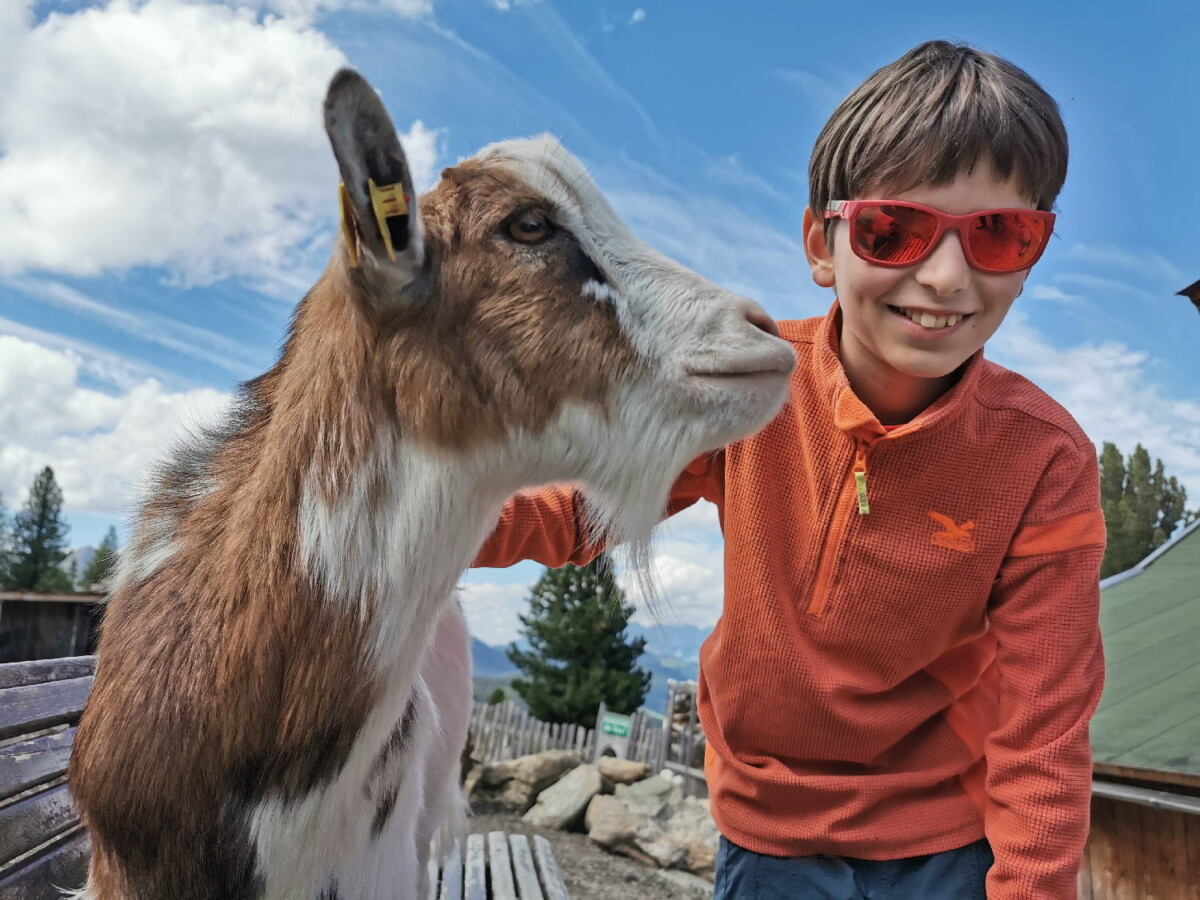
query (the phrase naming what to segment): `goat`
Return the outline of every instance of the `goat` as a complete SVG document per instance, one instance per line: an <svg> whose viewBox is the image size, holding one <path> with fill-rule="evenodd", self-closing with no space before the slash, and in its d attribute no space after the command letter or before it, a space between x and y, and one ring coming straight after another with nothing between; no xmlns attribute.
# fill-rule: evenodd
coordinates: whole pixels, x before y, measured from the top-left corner
<svg viewBox="0 0 1200 900"><path fill-rule="evenodd" d="M550 481L580 484L595 531L613 543L645 538L661 516L672 480L690 460L766 425L783 403L794 354L757 304L716 287L638 240L616 216L580 163L550 136L500 143L443 172L439 184L417 201L404 152L380 98L360 75L343 69L331 80L324 122L343 181L344 232L323 275L299 305L278 363L245 386L226 422L174 450L147 490L129 546L123 553L102 626L95 684L80 724L68 778L93 844L88 884L78 895L93 900L425 897L428 855L464 828L465 807L456 772L471 703L468 633L454 589L511 494Z"/></svg>

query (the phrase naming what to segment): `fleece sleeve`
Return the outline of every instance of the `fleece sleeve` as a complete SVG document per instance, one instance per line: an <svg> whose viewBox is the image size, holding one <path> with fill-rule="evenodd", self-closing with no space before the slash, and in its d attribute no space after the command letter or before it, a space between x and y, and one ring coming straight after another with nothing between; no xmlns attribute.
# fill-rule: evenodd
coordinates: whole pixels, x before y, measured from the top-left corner
<svg viewBox="0 0 1200 900"><path fill-rule="evenodd" d="M1104 666L1099 625L1099 571L1105 540L1096 457L1092 445L1064 438L1048 463L1011 544L993 591L988 615L996 637L1001 696L999 725L984 744L987 763L985 830L996 859L986 881L989 900L1039 900L1075 898L1079 862L1088 835L1092 770L1088 725L1102 693Z"/></svg>
<svg viewBox="0 0 1200 900"><path fill-rule="evenodd" d="M586 565L604 549L603 544L588 540L586 524L583 520L583 499L577 490L567 487L552 486L532 493L518 493L507 502L495 528L478 553L473 565L477 567L507 567L524 560L533 560L552 569L567 564ZM705 496L716 502L722 480L724 452L704 456L692 462L676 481L669 498L666 515L673 515Z"/></svg>

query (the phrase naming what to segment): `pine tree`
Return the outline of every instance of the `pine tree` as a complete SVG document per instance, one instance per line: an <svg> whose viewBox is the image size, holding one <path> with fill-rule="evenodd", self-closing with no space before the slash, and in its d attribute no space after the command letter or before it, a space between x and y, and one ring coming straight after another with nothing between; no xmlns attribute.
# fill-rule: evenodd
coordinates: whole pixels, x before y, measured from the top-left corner
<svg viewBox="0 0 1200 900"><path fill-rule="evenodd" d="M1105 441L1100 458L1101 504L1105 520L1108 544L1101 569L1101 577L1107 577L1131 568L1168 540L1180 524L1187 524L1194 515L1186 511L1187 492L1174 476L1167 478L1161 458L1152 462L1149 453L1140 443L1126 460L1114 444Z"/></svg>
<svg viewBox="0 0 1200 900"><path fill-rule="evenodd" d="M61 510L63 497L50 467L46 467L35 479L24 507L14 518L9 582L12 587L19 590L50 591L72 591L69 576L58 566L67 554L67 539L68 526L63 519Z"/></svg>
<svg viewBox="0 0 1200 900"><path fill-rule="evenodd" d="M645 639L627 640L625 629L635 607L625 602L606 558L602 556L585 567L570 565L546 571L531 590L529 615L519 616L531 650L521 652L514 643L506 651L510 660L523 674L511 684L537 719L594 727L598 706L602 701L614 712L631 713L641 705L650 686L651 674L635 666L645 647Z"/></svg>
<svg viewBox="0 0 1200 900"><path fill-rule="evenodd" d="M93 584L102 583L108 578L116 561L118 546L117 532L114 526L110 526L85 571L79 585L82 590L89 590Z"/></svg>
<svg viewBox="0 0 1200 900"><path fill-rule="evenodd" d="M0 589L7 588L10 582L11 532L10 522L3 500L4 495L0 494Z"/></svg>
<svg viewBox="0 0 1200 900"><path fill-rule="evenodd" d="M507 695L502 687L496 687L485 703L489 706L498 705L506 701Z"/></svg>

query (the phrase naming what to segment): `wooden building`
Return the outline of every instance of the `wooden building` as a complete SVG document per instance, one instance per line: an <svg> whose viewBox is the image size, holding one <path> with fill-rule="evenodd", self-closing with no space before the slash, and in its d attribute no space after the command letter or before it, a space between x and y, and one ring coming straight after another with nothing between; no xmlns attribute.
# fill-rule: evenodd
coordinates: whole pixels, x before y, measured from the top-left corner
<svg viewBox="0 0 1200 900"><path fill-rule="evenodd" d="M1107 657L1106 687L1092 726L1094 761L1092 826L1080 876L1080 898L1094 900L1200 900L1200 521L1186 528L1133 569L1102 581L1101 618Z"/></svg>
<svg viewBox="0 0 1200 900"><path fill-rule="evenodd" d="M17 591L0 591L0 663L86 655L94 653L97 628L101 614L104 595L99 593L70 593L52 594Z"/></svg>

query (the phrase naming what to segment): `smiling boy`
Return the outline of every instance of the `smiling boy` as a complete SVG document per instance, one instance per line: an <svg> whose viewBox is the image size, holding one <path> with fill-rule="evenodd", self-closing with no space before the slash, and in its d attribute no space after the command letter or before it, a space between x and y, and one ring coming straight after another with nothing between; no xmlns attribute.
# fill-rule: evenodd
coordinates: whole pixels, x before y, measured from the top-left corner
<svg viewBox="0 0 1200 900"><path fill-rule="evenodd" d="M721 833L715 897L1072 898L1088 826L1091 776L1088 724L1102 691L1103 661L1098 624L1098 572L1104 544L1095 450L1068 413L1025 379L983 358L982 349L1017 299L1054 226L1050 211L1066 176L1067 138L1055 102L1026 73L994 55L930 41L873 74L838 107L817 139L810 166L810 197L803 224L805 250L815 283L834 289L836 300L826 317L779 324L798 357L788 404L766 430L690 465L673 489L669 514L704 498L718 505L725 542L724 612L701 649L699 711L708 741L706 768L713 814ZM553 566L594 556L581 530L581 498L572 490L554 488L512 500L476 564L507 565L528 558Z"/></svg>

